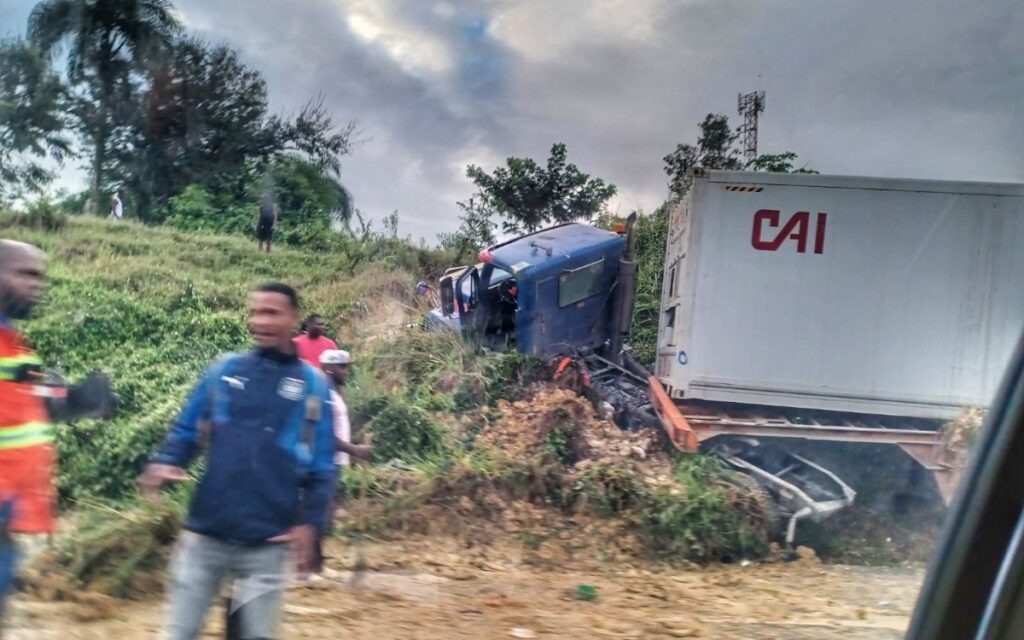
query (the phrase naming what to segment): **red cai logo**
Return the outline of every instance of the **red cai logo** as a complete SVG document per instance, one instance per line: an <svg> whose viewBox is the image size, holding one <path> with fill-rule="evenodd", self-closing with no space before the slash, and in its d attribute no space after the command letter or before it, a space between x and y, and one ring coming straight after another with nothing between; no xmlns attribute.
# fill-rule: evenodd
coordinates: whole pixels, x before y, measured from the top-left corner
<svg viewBox="0 0 1024 640"><path fill-rule="evenodd" d="M808 242L810 238L810 213L806 211L797 212L792 215L780 230L780 210L762 209L754 213L752 229L751 244L754 249L762 251L777 251L788 240L796 241L796 253L806 253ZM814 232L814 254L822 254L824 250L827 215L824 211L817 214ZM772 233L772 229L779 229L773 236L765 238L764 233Z"/></svg>

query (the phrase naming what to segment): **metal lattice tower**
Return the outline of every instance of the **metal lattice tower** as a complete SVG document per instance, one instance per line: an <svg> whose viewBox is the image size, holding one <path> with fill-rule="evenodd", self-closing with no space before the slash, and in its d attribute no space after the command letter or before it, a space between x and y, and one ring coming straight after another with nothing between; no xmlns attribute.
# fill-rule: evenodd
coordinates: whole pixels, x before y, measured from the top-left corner
<svg viewBox="0 0 1024 640"><path fill-rule="evenodd" d="M765 94L763 90L738 95L738 113L744 117L744 122L739 131L741 135L744 158L749 161L756 159L757 155L758 121L758 115L765 110Z"/></svg>

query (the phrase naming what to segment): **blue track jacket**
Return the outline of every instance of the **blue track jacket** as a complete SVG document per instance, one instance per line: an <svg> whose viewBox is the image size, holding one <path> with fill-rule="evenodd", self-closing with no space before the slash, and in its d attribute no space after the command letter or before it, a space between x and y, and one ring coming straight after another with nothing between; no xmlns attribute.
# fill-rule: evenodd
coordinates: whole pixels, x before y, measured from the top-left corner
<svg viewBox="0 0 1024 640"><path fill-rule="evenodd" d="M335 450L329 387L321 372L294 356L272 351L257 350L227 357L208 369L190 395L153 462L185 467L198 449L200 422L210 420L208 451L205 469L196 489L185 525L185 529L232 543L256 544L283 533L296 524L308 524L323 530L327 507L337 479L333 458ZM306 396L313 392L319 399L319 415L313 426L311 446L303 446L301 434L307 423ZM308 379L316 383L307 389Z"/></svg>

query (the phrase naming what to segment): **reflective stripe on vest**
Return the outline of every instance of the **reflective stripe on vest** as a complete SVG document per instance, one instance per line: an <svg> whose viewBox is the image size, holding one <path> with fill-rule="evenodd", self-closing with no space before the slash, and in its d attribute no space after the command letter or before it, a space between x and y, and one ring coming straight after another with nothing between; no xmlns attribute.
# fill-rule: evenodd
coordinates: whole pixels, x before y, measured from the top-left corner
<svg viewBox="0 0 1024 640"><path fill-rule="evenodd" d="M41 371L42 363L40 358L32 353L27 353L10 357L0 357L0 380L16 380L25 367L38 367Z"/></svg>
<svg viewBox="0 0 1024 640"><path fill-rule="evenodd" d="M52 425L44 422L30 422L12 427L0 427L0 450L25 447L51 443L54 438Z"/></svg>

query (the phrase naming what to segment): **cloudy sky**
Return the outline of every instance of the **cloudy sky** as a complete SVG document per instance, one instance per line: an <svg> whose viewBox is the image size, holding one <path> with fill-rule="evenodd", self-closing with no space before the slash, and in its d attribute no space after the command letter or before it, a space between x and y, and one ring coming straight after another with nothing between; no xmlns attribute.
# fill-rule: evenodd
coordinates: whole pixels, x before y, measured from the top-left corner
<svg viewBox="0 0 1024 640"><path fill-rule="evenodd" d="M376 218L398 209L404 233L433 240L435 233L457 227L456 201L469 197L474 189L464 175L468 162L492 169L511 154L545 159L552 142L566 142L571 162L621 188L613 207L623 212L657 206L667 192L660 159L679 142L693 142L697 124L709 110L735 116L737 94L762 87L768 95L759 133L761 152L796 151L806 163L824 173L1024 182L1024 4L1018 0L803 0L177 0L187 28L209 40L233 46L267 77L274 110L291 113L312 95L322 93L338 118L356 120L366 141L344 162L343 177L359 208ZM32 0L0 0L0 29L8 35L22 31Z"/></svg>

